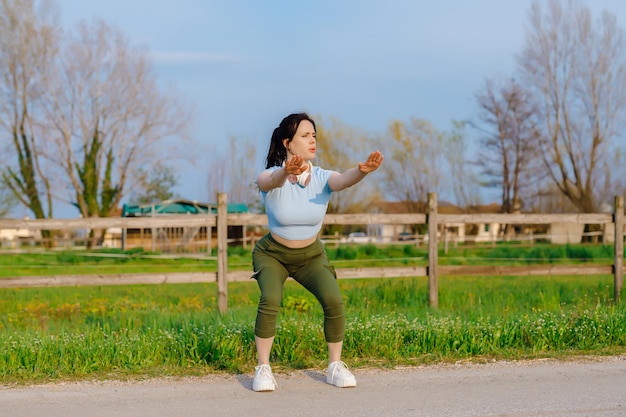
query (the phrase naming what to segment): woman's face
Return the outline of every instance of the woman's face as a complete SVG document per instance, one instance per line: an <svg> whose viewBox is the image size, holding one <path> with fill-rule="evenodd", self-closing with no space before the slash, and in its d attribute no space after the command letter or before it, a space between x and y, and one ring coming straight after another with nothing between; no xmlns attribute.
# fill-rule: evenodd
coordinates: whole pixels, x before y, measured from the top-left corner
<svg viewBox="0 0 626 417"><path fill-rule="evenodd" d="M288 158L295 155L301 156L306 161L314 159L316 151L316 133L312 123L307 120L303 120L299 125L292 140L284 139L283 143L287 150L288 154Z"/></svg>

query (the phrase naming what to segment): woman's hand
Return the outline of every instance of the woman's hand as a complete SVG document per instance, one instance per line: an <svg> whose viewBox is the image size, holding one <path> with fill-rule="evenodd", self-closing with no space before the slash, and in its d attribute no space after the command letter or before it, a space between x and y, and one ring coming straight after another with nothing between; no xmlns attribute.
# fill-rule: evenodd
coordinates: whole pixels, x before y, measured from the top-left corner
<svg viewBox="0 0 626 417"><path fill-rule="evenodd" d="M383 161L384 157L380 151L375 151L370 154L366 161L358 164L358 168L360 172L365 173L369 173L374 171L379 168Z"/></svg>
<svg viewBox="0 0 626 417"><path fill-rule="evenodd" d="M286 161L284 168L285 172L290 175L298 175L307 170L309 165L304 163L304 159L300 156L296 155Z"/></svg>

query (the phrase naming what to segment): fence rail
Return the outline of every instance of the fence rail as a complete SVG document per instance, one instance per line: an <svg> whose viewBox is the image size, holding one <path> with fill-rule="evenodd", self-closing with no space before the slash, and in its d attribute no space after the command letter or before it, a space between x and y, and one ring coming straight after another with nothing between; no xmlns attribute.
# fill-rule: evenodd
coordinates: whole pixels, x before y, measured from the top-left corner
<svg viewBox="0 0 626 417"><path fill-rule="evenodd" d="M428 212L424 214L327 214L323 224L354 225L428 225L428 266L369 268L337 268L339 278L352 278L428 276L430 306L438 307L438 275L579 275L614 274L614 299L618 302L623 285L624 217L624 202L622 197L615 197L614 213L587 214L438 214L436 193L429 193L428 198ZM614 259L611 265L575 265L493 266L441 266L438 261L439 231L448 224L475 224L490 223L534 225L561 223L613 225L614 239ZM218 302L220 311L227 311L227 282L249 280L251 271L227 271L228 226L267 226L267 216L259 214L227 214L226 194L218 194L218 214L198 215L171 215L159 217L121 218L56 219L0 219L0 229L55 230L120 228L124 230L133 229L206 227L208 231L217 228L217 273L166 274L88 275L91 285L109 285L135 283L218 282ZM0 279L0 286L8 287L25 286L74 285L86 284L87 279L75 276L59 277L21 277ZM447 235L443 233L446 245L448 241Z"/></svg>

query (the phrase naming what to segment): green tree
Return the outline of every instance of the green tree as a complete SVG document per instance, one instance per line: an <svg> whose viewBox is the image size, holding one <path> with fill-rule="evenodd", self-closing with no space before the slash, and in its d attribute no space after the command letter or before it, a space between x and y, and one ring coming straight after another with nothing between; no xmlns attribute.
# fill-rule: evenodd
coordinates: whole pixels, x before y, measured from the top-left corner
<svg viewBox="0 0 626 417"><path fill-rule="evenodd" d="M173 190L178 183L175 173L171 167L160 164L155 167L150 171L140 169L140 182L138 186L139 190L133 197L133 202L140 204L149 204L172 199L175 195Z"/></svg>
<svg viewBox="0 0 626 417"><path fill-rule="evenodd" d="M4 182L0 179L0 218L6 217L11 211L15 206L17 202L13 193L9 190Z"/></svg>

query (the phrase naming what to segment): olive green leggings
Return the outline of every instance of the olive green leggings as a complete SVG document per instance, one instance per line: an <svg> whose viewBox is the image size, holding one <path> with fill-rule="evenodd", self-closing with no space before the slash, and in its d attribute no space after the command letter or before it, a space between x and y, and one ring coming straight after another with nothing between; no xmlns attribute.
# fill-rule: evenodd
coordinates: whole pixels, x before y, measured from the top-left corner
<svg viewBox="0 0 626 417"><path fill-rule="evenodd" d="M276 330L276 319L282 301L284 281L290 276L314 295L321 304L324 314L324 333L326 341L331 343L343 341L345 330L345 321L343 303L334 268L329 265L328 258L323 245L319 240L304 248L294 249L283 246L268 234L256 243L252 256L254 272L253 278L257 280L261 293L257 314L255 329L255 336L262 338L269 338L275 336Z"/></svg>

